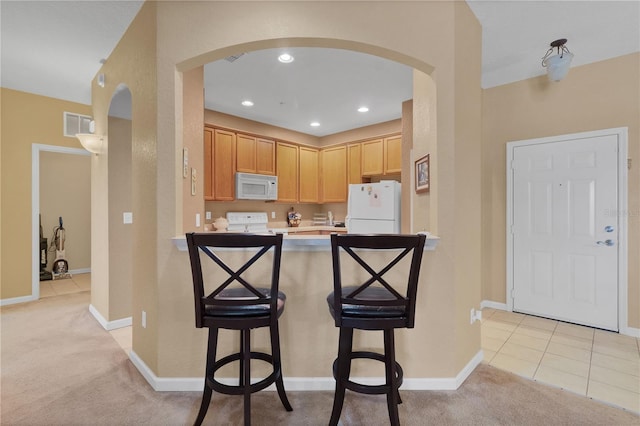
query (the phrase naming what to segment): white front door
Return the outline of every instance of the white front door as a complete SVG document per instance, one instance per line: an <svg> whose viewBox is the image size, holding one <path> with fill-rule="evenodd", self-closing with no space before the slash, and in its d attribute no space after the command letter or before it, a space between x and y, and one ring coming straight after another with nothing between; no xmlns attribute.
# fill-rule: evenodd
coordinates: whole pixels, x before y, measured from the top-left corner
<svg viewBox="0 0 640 426"><path fill-rule="evenodd" d="M521 312L611 330L618 330L619 272L618 266L620 225L618 219L618 161L619 140L616 134L591 137L579 137L554 142L518 145L512 148L511 166L512 180L511 191L512 287L513 311Z"/></svg>

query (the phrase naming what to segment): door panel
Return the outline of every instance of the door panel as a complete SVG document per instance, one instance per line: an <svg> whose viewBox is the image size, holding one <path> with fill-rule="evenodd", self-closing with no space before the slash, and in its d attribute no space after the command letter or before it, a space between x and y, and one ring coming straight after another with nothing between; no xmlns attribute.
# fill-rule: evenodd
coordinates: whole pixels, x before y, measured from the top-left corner
<svg viewBox="0 0 640 426"><path fill-rule="evenodd" d="M618 204L617 177L617 136L609 135L549 143L517 146L513 150L513 222L513 310L612 330L618 330L618 228L617 217L606 213L615 210ZM606 232L606 226L613 226L613 232Z"/></svg>

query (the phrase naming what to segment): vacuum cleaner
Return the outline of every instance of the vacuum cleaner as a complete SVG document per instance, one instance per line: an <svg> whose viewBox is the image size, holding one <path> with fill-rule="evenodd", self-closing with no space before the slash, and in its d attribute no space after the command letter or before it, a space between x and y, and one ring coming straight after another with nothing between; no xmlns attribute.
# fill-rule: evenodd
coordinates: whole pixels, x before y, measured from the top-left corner
<svg viewBox="0 0 640 426"><path fill-rule="evenodd" d="M62 217L59 217L59 225L54 230L53 238L51 244L55 247L56 257L53 263L52 271L54 280L57 279L71 278L71 274L68 273L69 269L67 260L65 258L65 230L63 226L63 222Z"/></svg>

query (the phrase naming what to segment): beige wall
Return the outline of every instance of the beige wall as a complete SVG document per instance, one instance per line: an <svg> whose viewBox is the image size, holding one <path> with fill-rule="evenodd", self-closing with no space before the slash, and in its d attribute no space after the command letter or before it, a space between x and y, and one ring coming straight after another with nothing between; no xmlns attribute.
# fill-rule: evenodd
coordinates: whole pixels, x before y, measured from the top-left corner
<svg viewBox="0 0 640 426"><path fill-rule="evenodd" d="M131 316L131 302L133 289L132 276L132 224L124 224L123 213L132 211L131 178L132 163L131 154L131 120L113 117L109 117L108 126L109 148L108 152L109 162L119 166L109 170L109 211L109 285L110 300L117 300L117 303L109 303L109 320L126 318Z"/></svg>
<svg viewBox="0 0 640 426"><path fill-rule="evenodd" d="M572 68L565 80L553 84L544 76L483 90L482 167L482 251L483 281L482 296L484 300L506 303L506 216L506 142L618 127L629 127L628 156L635 162L628 172L628 274L628 326L640 329L640 169L638 162L640 155L640 54L636 53L600 62Z"/></svg>
<svg viewBox="0 0 640 426"><path fill-rule="evenodd" d="M193 327L193 297L186 253L176 251L171 239L190 229L183 229L183 217L204 214L204 200L196 207L183 208L181 154L183 145L203 136L195 123L202 122L202 115L192 116L187 113L199 99L186 99L182 73L237 52L282 46L312 46L352 49L398 61L432 75L438 94L436 109L438 155L433 162L444 161L447 167L434 168L442 173L438 181L450 183L426 213L440 217L438 231L442 235L441 248L426 255L427 272L421 282L421 289L427 301L418 309L423 321L435 326L417 331L409 365L422 365L417 373L422 377L451 377L457 375L479 350L479 325L468 325L468 310L480 304L480 270L476 262L466 263L469 270L467 277L457 273L454 267L479 256L479 241L460 242L464 228L455 213L456 203L468 211L478 211L475 184L480 179L475 165L465 172L455 172L453 166L466 149L479 141L480 95L480 27L464 2L147 2L121 42L101 70L109 79L126 82L133 94L133 179L134 217L146 212L144 224L134 223L134 295L133 304L134 350L156 375L163 377L199 377L203 371L205 342L204 334ZM104 125L109 98L93 83L94 112L98 125ZM202 158L193 158L190 152L190 161L202 176ZM140 327L139 314L141 310L147 311L147 328ZM294 275L306 271L307 265L293 263ZM425 91L414 92L414 100L434 95ZM103 185L105 180L101 170L94 187ZM409 173L414 164L403 164L403 174ZM456 71L456 61L464 59L463 69ZM477 138L465 139L475 129ZM99 169L108 166L103 158ZM425 149L427 141L417 141ZM292 363L306 361L289 358ZM456 104L465 101L464 109ZM469 44L467 38L479 41ZM202 194L201 182L197 193Z"/></svg>
<svg viewBox="0 0 640 426"><path fill-rule="evenodd" d="M40 211L43 235L47 239L50 246L54 241L54 228L59 227L59 217L62 216L65 232L65 255L70 271L81 269L90 269L91 265L90 201L91 191L90 171L91 161L89 156L42 151L40 155ZM48 259L47 270L50 271L56 255L55 249L48 252Z"/></svg>
<svg viewBox="0 0 640 426"><path fill-rule="evenodd" d="M72 112L85 115L92 115L90 106L2 88L1 93L1 160L1 187L0 196L2 200L1 233L1 268L0 298L7 299L31 295L32 281L31 273L32 268L31 217L31 186L32 144L36 143L82 149L78 139L63 136L63 111Z"/></svg>

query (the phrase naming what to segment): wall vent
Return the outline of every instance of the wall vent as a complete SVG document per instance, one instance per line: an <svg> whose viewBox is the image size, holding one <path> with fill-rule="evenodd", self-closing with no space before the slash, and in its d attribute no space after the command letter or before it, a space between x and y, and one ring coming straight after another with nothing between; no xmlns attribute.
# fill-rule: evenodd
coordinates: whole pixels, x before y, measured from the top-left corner
<svg viewBox="0 0 640 426"><path fill-rule="evenodd" d="M64 130L64 136L69 137L74 137L78 133L90 133L90 124L92 120L92 117L68 112L63 112Z"/></svg>
<svg viewBox="0 0 640 426"><path fill-rule="evenodd" d="M231 63L238 59L246 53L241 53L239 54L238 54L226 57L225 60L226 60Z"/></svg>

